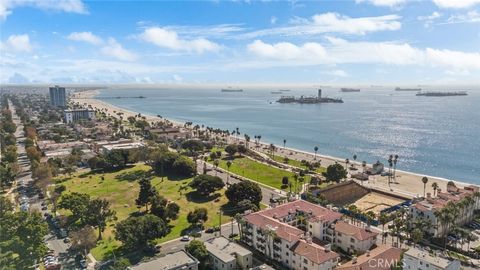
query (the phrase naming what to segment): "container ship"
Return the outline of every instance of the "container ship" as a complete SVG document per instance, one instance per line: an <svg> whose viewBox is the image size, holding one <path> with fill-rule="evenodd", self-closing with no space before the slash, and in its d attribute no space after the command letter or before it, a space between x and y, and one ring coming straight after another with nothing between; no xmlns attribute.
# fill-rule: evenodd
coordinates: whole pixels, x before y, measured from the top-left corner
<svg viewBox="0 0 480 270"><path fill-rule="evenodd" d="M398 91L420 91L423 89L419 88L403 88L397 87L393 90Z"/></svg>
<svg viewBox="0 0 480 270"><path fill-rule="evenodd" d="M221 92L243 92L243 89L239 89L228 87L230 88L227 88L221 89Z"/></svg>
<svg viewBox="0 0 480 270"><path fill-rule="evenodd" d="M292 96L283 96L276 102L280 103L291 103L308 104L329 103L343 103L343 99L331 98L326 98L322 97L322 90L318 88L318 93L317 97L314 96L310 97L300 96L299 98Z"/></svg>
<svg viewBox="0 0 480 270"><path fill-rule="evenodd" d="M468 95L466 91L459 91L455 92L421 92L416 94L416 96L431 96L436 97L453 96L466 96Z"/></svg>
<svg viewBox="0 0 480 270"><path fill-rule="evenodd" d="M343 92L360 92L360 89L348 88L341 88L340 91Z"/></svg>

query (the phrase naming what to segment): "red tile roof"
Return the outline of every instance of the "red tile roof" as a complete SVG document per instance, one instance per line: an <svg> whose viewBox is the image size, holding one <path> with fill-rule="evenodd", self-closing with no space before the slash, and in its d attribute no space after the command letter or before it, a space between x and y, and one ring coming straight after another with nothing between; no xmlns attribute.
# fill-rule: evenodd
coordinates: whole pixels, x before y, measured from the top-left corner
<svg viewBox="0 0 480 270"><path fill-rule="evenodd" d="M332 251L327 251L321 246L314 243L308 243L304 240L299 240L295 245L290 248L296 254L300 255L317 264L321 264L327 261L338 258L339 256L338 254Z"/></svg>
<svg viewBox="0 0 480 270"><path fill-rule="evenodd" d="M367 253L362 255L357 258L357 262L350 261L340 266L337 266L336 269L347 270L387 270L391 269L392 264L399 263L402 251L398 248L393 247L386 245L382 245L370 251L370 254Z"/></svg>
<svg viewBox="0 0 480 270"><path fill-rule="evenodd" d="M337 212L315 204L308 202L304 200L297 200L292 202L291 202L280 205L276 207L258 212L265 216L276 218L282 218L286 217L290 213L295 213L296 209L307 213L312 213L313 218L323 221L327 221L332 222L341 218L342 214Z"/></svg>
<svg viewBox="0 0 480 270"><path fill-rule="evenodd" d="M346 235L349 235L361 241L370 239L377 236L378 234L379 233L375 232L361 228L343 221L338 221L335 225L335 231L339 232Z"/></svg>
<svg viewBox="0 0 480 270"><path fill-rule="evenodd" d="M263 229L274 229L277 236L290 242L294 242L298 240L305 232L297 228L287 224L286 223L282 223L270 217L261 215L260 212L258 212L245 216L245 220L249 223L253 224Z"/></svg>

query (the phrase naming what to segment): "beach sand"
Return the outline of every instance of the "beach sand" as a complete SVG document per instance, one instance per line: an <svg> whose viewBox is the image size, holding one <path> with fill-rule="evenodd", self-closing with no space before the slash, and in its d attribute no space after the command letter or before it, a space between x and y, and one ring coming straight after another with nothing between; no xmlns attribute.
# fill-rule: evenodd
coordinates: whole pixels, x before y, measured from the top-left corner
<svg viewBox="0 0 480 270"><path fill-rule="evenodd" d="M371 176L368 181L364 181L364 185L375 188L396 193L400 195L411 197L418 197L423 196L424 186L421 179L426 176L429 180L426 186L426 192L433 194L432 183L436 182L441 190L445 191L449 179L431 176L402 171L397 169L396 172L396 183L388 184L388 177L384 177L379 175ZM94 98L100 92L97 90L91 90L89 91L77 92L71 97L72 101L77 102L83 105L89 105L97 109L106 110L108 114L114 117L119 117L113 112L124 112L124 120L130 116L138 115L138 113L121 108ZM315 161L315 154L310 152L301 151L296 149L284 148L280 146L276 146L276 151L274 155L285 156L291 159L313 161ZM321 155L321 150L320 148L316 156L316 161L320 160L323 167L326 167L337 162L345 166L345 159L338 158L329 156ZM164 121L165 119L155 116L141 114L150 122ZM350 163L354 163L360 172L362 169L361 162L351 160ZM459 188L470 184L454 181ZM183 123L168 120L176 126L183 126ZM268 148L268 143L262 141L262 148ZM234 139L232 136L231 141L236 141L242 139ZM262 152L267 153L269 150L263 149ZM366 166L370 167L371 163Z"/></svg>

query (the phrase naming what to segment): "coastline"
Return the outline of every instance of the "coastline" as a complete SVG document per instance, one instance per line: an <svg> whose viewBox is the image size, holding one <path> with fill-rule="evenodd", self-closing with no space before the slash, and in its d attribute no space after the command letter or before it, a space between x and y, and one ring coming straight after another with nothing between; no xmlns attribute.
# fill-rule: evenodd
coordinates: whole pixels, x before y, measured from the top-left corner
<svg viewBox="0 0 480 270"><path fill-rule="evenodd" d="M428 175L396 169L397 183L392 183L388 186L388 177L379 175L371 176L369 181L365 181L365 186L375 188L375 187L409 195L414 197L423 195L423 184L421 180L425 175L429 180L426 186L426 191L433 194L432 183L436 182L441 190L446 190L447 182L452 181L459 187L462 187L476 184L467 183L435 176ZM138 113L133 111L116 106L104 101L95 98L98 94L100 90L90 90L81 92L75 92L75 97L72 97L73 100L81 104L86 104L99 109L106 109L112 116L117 117L112 111L123 112L125 117L138 115ZM277 145L277 155L287 156L291 159L300 159L313 160L314 153L286 147L286 148ZM321 164L325 167L335 163L345 164L345 159L321 154L317 153L317 158L321 160ZM176 126L183 126L184 123L181 122L146 114L141 114L150 122L164 121L166 120ZM361 169L361 162L351 160L350 163L354 164ZM262 147L268 146L269 142L261 142ZM371 167L370 163L366 166Z"/></svg>

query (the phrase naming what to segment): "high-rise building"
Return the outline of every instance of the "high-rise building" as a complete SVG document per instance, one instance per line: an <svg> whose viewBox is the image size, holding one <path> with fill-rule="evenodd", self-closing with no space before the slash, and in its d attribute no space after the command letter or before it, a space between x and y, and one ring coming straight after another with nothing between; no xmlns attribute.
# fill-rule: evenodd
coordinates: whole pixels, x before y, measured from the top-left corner
<svg viewBox="0 0 480 270"><path fill-rule="evenodd" d="M57 84L55 87L51 87L49 88L50 98L50 103L52 106L61 107L66 107L66 92L64 87L59 87Z"/></svg>

